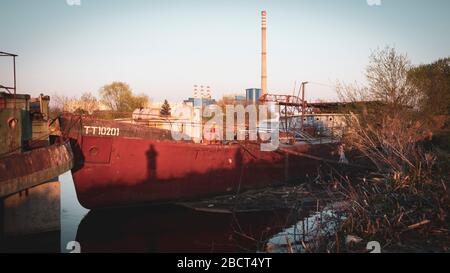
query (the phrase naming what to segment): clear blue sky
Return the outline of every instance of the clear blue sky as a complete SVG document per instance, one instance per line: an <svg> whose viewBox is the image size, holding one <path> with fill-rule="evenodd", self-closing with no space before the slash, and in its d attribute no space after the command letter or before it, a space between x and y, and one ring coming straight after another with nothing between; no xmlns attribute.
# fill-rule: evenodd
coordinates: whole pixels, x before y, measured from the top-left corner
<svg viewBox="0 0 450 273"><path fill-rule="evenodd" d="M215 98L225 93L238 93L249 87L258 87L260 83L260 11L264 9L268 11L268 91L275 93L291 93L295 82L304 80L332 84L339 80L349 82L364 81L364 72L371 50L388 45L394 46L401 52L407 53L414 64L426 63L450 55L450 0L382 0L380 5L369 6L366 0L193 0L81 0L81 6L69 6L65 0L0 0L0 50L18 53L18 92L34 94L56 92L74 97L85 91L96 93L102 85L117 80L128 82L135 92L145 93L155 100L169 99L176 102L192 95L192 86L197 83L210 84ZM308 99L334 99L334 90L325 86L309 85ZM0 81L8 83L8 62L0 60Z"/></svg>

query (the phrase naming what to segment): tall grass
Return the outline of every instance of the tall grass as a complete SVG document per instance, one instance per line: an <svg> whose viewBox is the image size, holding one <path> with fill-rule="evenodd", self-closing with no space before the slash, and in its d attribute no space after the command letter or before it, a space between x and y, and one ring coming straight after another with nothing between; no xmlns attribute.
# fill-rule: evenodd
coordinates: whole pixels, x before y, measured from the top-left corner
<svg viewBox="0 0 450 273"><path fill-rule="evenodd" d="M414 119L408 111L399 112L395 114L386 113L379 109L375 115L355 114L350 114L347 122L349 129L344 139L348 147L357 151L374 166L375 171L361 179L356 181L340 176L342 186L340 192L349 203L345 210L346 218L340 225L340 235L356 235L368 241L377 240L386 248L408 250L408 243L426 238L440 237L442 246L433 246L444 249L449 244L449 205L448 156L431 145L429 139L432 129L419 119ZM426 239L419 247L426 248Z"/></svg>

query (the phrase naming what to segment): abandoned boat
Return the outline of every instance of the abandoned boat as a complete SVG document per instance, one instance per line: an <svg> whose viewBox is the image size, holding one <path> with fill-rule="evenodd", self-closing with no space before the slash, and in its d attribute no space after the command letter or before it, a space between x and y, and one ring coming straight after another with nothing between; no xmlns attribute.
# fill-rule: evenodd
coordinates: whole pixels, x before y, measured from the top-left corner
<svg viewBox="0 0 450 273"><path fill-rule="evenodd" d="M79 202L88 209L134 205L146 203L171 203L217 195L238 193L246 190L276 185L303 178L317 176L318 168L327 161L339 162L339 143L335 141L316 141L314 137L305 138L305 132L301 133L304 140L281 144L277 150L268 152L260 150L260 142L240 141L205 143L195 143L191 141L180 141L172 139L170 130L111 120L68 114L64 114L60 118L62 134L70 140L74 154L74 166L72 173ZM302 116L297 118L307 121L308 117ZM322 119L329 122L329 115Z"/></svg>

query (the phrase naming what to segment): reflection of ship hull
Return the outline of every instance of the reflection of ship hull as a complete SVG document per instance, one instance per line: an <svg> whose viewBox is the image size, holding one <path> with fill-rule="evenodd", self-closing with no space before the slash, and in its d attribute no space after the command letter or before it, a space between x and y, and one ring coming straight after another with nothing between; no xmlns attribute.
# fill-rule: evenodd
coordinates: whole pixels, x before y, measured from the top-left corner
<svg viewBox="0 0 450 273"><path fill-rule="evenodd" d="M270 211L254 213L227 214L199 212L181 207L142 207L138 208L126 208L110 210L99 210L91 211L81 222L78 228L76 239L80 244L82 253L97 252L154 252L161 253L176 252L181 253L189 252L193 253L218 252L252 252L264 250L264 241L280 231L287 225L291 225L295 219L290 219L290 211Z"/></svg>
<svg viewBox="0 0 450 273"><path fill-rule="evenodd" d="M260 145L256 143L221 145L205 145L171 140L169 131L110 121L86 118L78 119L72 116L63 118L62 128L71 139L74 149L76 166L72 171L78 198L81 204L88 208L108 207L153 202L171 202L198 198L279 184L286 181L316 174L320 161L307 158L288 155L283 151L266 152L260 151ZM285 147L285 149L317 156L336 159L335 146L327 144L299 144ZM110 136L104 136L109 131Z"/></svg>

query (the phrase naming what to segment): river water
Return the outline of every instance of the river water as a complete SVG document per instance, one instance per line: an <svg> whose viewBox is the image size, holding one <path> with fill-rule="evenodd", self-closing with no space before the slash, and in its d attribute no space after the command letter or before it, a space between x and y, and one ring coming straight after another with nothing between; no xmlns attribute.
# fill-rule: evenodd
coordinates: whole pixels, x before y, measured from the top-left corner
<svg viewBox="0 0 450 273"><path fill-rule="evenodd" d="M61 253L70 252L70 250L67 250L67 246L71 241L76 241L76 237L78 226L83 217L88 214L89 210L86 209L80 205L77 198L71 172L67 172L59 177L61 192L60 198L61 206Z"/></svg>
<svg viewBox="0 0 450 273"><path fill-rule="evenodd" d="M265 251L266 243L270 238L291 224L289 219L291 214L291 210L270 211L234 214L201 212L178 206L154 206L90 211L82 207L77 199L71 174L67 173L60 176L61 188L61 252L70 252L75 241L79 244L82 252L223 252L252 252Z"/></svg>
<svg viewBox="0 0 450 273"><path fill-rule="evenodd" d="M60 176L57 181L44 184L3 200L2 227L9 232L22 231L21 235L0 242L0 252L70 252L77 251L84 252L143 252L147 253L194 252L223 252L227 253L246 252L275 252L302 251L300 241L308 237L307 233L323 216L316 214L311 215L288 209L282 209L235 213L223 213L207 211L200 211L190 208L172 205L146 206L91 211L84 208L78 202L71 173L69 172Z"/></svg>

